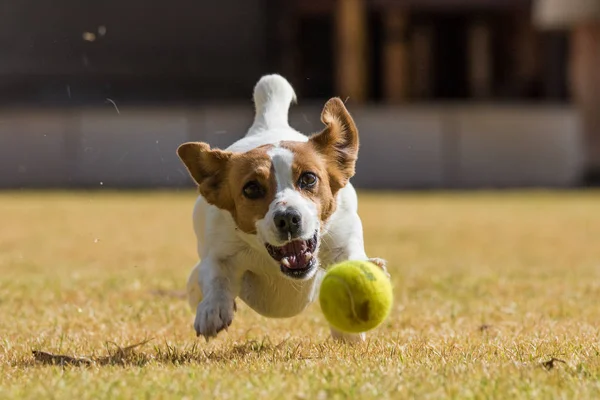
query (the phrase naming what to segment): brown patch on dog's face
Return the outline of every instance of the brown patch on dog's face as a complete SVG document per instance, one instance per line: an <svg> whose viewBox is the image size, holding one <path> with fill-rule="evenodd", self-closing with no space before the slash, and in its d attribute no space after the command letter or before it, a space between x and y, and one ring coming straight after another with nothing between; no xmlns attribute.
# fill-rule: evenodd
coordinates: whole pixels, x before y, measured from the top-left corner
<svg viewBox="0 0 600 400"><path fill-rule="evenodd" d="M355 172L355 164L357 159L359 146L358 131L352 118L339 98L332 98L325 105L321 116L322 120L327 126L323 131L311 137L307 143L295 142L283 142L281 146L290 149L294 154L294 162L292 168L292 174L298 185L298 189L306 197L312 200L317 206L322 221L328 220L336 207L336 196L339 190L346 185ZM315 183L311 185L303 185L301 181L308 176L307 183L313 180L312 174L317 178Z"/></svg>
<svg viewBox="0 0 600 400"><path fill-rule="evenodd" d="M232 159L227 180L232 194L234 209L230 210L238 228L247 233L256 233L256 222L264 218L275 196L277 186L271 160L266 151L273 146L264 146L239 155Z"/></svg>
<svg viewBox="0 0 600 400"><path fill-rule="evenodd" d="M185 143L179 147L178 154L198 186L199 191L209 204L230 212L238 228L247 233L256 233L256 221L264 218L275 195L276 189L276 183L271 161L266 151L273 146L263 146L245 153L236 153L213 149L205 143Z"/></svg>
<svg viewBox="0 0 600 400"><path fill-rule="evenodd" d="M300 194L314 203L321 222L327 221L335 209L335 195L332 190L330 182L330 175L328 170L327 161L321 154L317 153L313 145L309 142L305 143L297 142L282 142L280 146L291 150L294 155L292 167L292 178L296 185L296 189Z"/></svg>

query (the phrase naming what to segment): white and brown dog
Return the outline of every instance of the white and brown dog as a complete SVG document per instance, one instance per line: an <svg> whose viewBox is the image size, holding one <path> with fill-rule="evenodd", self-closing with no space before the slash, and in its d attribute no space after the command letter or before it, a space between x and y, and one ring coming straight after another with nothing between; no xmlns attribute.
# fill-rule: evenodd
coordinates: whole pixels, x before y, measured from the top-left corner
<svg viewBox="0 0 600 400"><path fill-rule="evenodd" d="M292 317L300 313L315 299L322 270L333 264L346 260L368 260L364 249L362 225L357 212L357 195L349 180L354 175L359 145L358 130L340 98L332 98L325 104L321 117L326 129L308 138L288 125L288 110L296 95L291 85L280 75L269 75L260 79L254 90L255 120L245 136L225 150L213 149L206 143L184 143L178 149L178 154L198 186L200 194L194 207L193 222L201 261L194 268L189 278L187 288L188 300L196 315L194 326L197 334L209 339L231 324L236 310L235 299L239 297L250 307L261 315L276 318ZM332 329L332 337L345 340L362 340L365 336L344 334ZM385 269L383 259L369 259Z"/></svg>

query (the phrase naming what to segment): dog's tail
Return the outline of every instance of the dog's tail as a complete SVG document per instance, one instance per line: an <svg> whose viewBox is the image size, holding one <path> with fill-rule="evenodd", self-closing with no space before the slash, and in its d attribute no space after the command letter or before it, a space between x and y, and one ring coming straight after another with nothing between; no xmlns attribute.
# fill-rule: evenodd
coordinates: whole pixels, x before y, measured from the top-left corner
<svg viewBox="0 0 600 400"><path fill-rule="evenodd" d="M253 96L256 110L254 126L269 129L279 127L288 127L288 118L289 108L292 102L296 102L296 96L294 90L288 81L280 75L274 74L264 76L259 80L255 87Z"/></svg>

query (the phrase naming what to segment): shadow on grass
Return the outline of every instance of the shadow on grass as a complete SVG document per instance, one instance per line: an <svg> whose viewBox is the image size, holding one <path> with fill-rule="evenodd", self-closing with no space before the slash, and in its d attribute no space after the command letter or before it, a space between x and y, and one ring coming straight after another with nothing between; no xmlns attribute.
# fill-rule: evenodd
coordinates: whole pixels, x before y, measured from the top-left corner
<svg viewBox="0 0 600 400"><path fill-rule="evenodd" d="M108 355L100 357L95 357L75 356L59 354L55 354L38 350L32 351L33 359L34 363L43 365L66 366L117 365L142 365L148 362L133 350L144 345L153 339L149 339L138 343L124 347L120 346L115 343L107 343Z"/></svg>
<svg viewBox="0 0 600 400"><path fill-rule="evenodd" d="M242 343L228 344L217 350L211 350L203 349L200 342L181 348L167 344L156 346L151 351L139 351L140 348L149 343L152 339L124 347L118 345L114 343L107 343L107 355L99 357L55 354L39 350L32 351L33 358L28 358L16 363L20 367L35 366L87 367L94 366L143 366L150 364L172 365L263 361L270 362L280 362L321 359L331 357L348 357L357 359L367 356L370 350L370 342L357 345L351 345L333 342L331 339L320 343L286 340L275 344L267 337L262 340L249 340Z"/></svg>

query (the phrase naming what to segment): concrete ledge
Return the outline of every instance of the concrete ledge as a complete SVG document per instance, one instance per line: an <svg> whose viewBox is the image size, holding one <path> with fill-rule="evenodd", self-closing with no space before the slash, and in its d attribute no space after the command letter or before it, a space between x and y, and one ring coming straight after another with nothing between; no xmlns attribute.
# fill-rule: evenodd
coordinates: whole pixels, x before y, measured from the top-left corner
<svg viewBox="0 0 600 400"><path fill-rule="evenodd" d="M444 142L443 138L444 132L443 122L438 113L425 110L399 110L391 108L380 109L375 108L355 111L353 114L361 134L361 146L354 183L359 187L372 188L420 188L441 187L445 186L444 166L445 168Z"/></svg>
<svg viewBox="0 0 600 400"><path fill-rule="evenodd" d="M562 187L575 185L580 175L583 165L583 150L579 135L578 121L571 111L562 109L549 110L543 109L518 110L507 108L481 108L468 112L462 110L452 115L456 122L457 145L456 150L456 175L453 183L459 187L522 187L541 186Z"/></svg>
<svg viewBox="0 0 600 400"><path fill-rule="evenodd" d="M187 182L187 174L180 166L180 162L175 152L176 147L187 140L188 132L186 112L150 113L140 110L119 114L87 110L81 113L79 144L74 168L72 172L75 182L87 185L97 184L112 187L161 186L179 186Z"/></svg>
<svg viewBox="0 0 600 400"><path fill-rule="evenodd" d="M349 107L361 132L361 146L357 174L353 181L359 187L375 189L538 186L565 187L577 185L583 166L583 153L578 119L571 108L514 106L460 106L388 107ZM118 114L113 107L104 109L0 110L0 188L71 187L179 187L193 184L174 153L178 145L189 140L205 141L216 147L225 147L242 136L252 121L253 111L251 105L198 108L158 108L122 109ZM290 124L306 134L322 130L320 105L293 106L290 117Z"/></svg>
<svg viewBox="0 0 600 400"><path fill-rule="evenodd" d="M0 114L0 187L35 187L68 185L69 167L67 154L70 150L72 127L72 117L70 113L63 111L55 111L35 112L20 111Z"/></svg>

